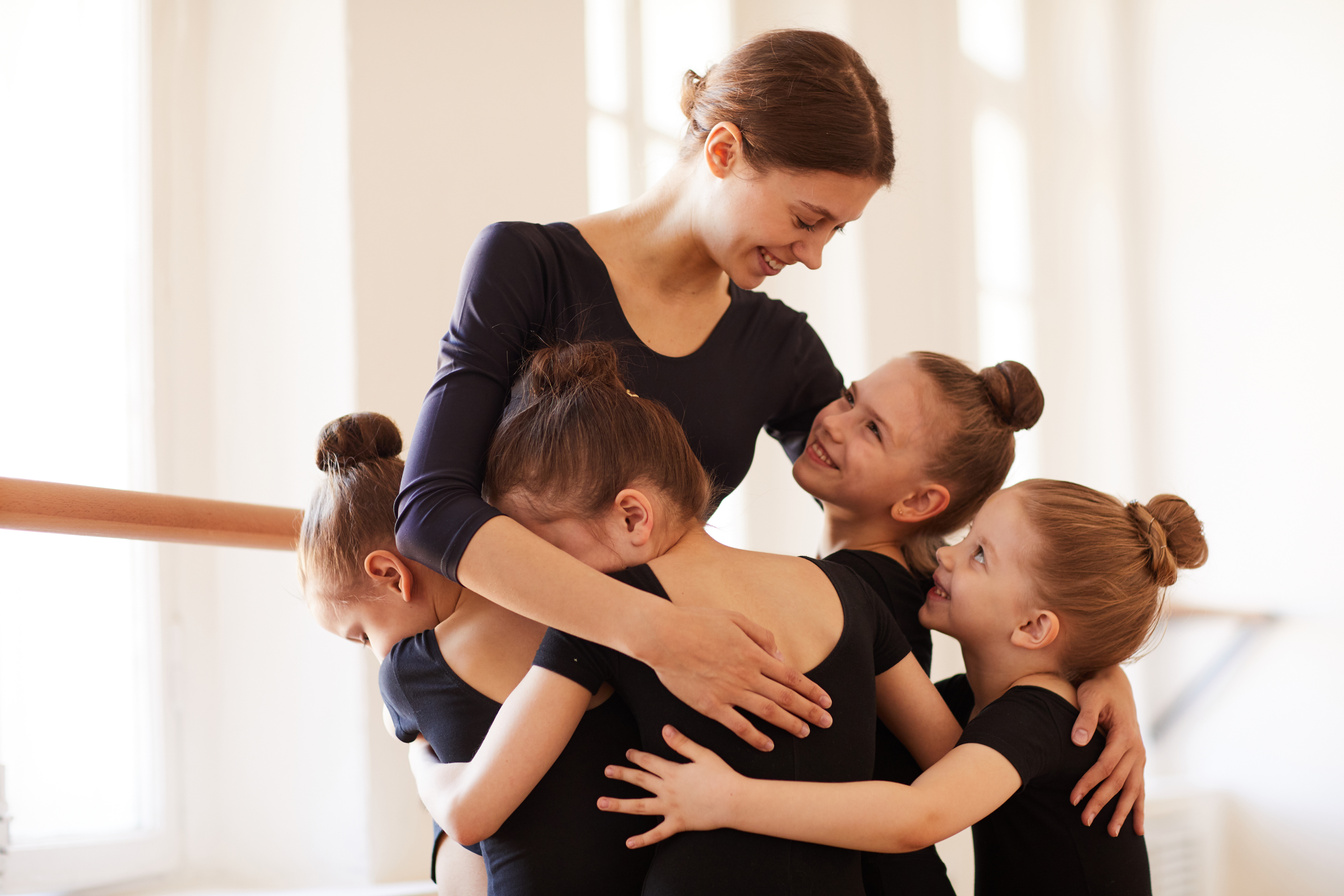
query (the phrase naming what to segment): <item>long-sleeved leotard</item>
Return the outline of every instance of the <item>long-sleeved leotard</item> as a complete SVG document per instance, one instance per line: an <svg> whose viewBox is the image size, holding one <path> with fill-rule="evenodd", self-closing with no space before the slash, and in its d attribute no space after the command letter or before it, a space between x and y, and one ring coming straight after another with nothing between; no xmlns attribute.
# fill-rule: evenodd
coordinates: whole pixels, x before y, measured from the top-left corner
<svg viewBox="0 0 1344 896"><path fill-rule="evenodd" d="M450 329L442 340L438 371L424 402L410 446L397 507L397 545L404 553L454 579L460 558L477 530L498 513L480 498L486 451L513 384L528 354L540 345L583 340L612 341L623 361L630 391L663 402L682 424L690 444L723 495L740 483L749 468L760 429L779 439L792 459L800 454L815 414L838 394L843 383L822 342L802 314L763 294L730 286L730 305L704 343L684 358L656 354L639 340L624 316L606 268L576 228L566 223L542 225L515 222L493 224L481 233L468 256Z"/></svg>

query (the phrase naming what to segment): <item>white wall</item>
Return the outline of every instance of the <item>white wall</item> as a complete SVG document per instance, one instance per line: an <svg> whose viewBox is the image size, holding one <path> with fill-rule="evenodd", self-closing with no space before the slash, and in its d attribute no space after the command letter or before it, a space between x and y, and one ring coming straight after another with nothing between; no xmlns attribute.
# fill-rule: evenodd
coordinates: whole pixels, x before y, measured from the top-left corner
<svg viewBox="0 0 1344 896"><path fill-rule="evenodd" d="M1344 535L1338 512L1344 489L1337 461L1343 428L1335 358L1344 321L1344 169L1344 114L1339 103L1344 81L1344 7L1334 2L1157 0L1138 5L1139 162L1145 185L1141 215L1144 409L1142 493L1171 488L1188 497L1206 521L1212 557L1178 592L1187 601L1280 614L1283 619L1254 640L1155 751L1156 771L1176 772L1228 795L1227 893L1337 893L1344 875L1339 804L1344 781L1335 746L1344 732L1334 691L1336 646L1344 636L1344 586L1334 570L1335 547ZM1224 645L1234 634L1207 623L1188 622L1146 662L1145 674L1158 683L1173 678L1196 631Z"/></svg>
<svg viewBox="0 0 1344 896"><path fill-rule="evenodd" d="M1080 45L1055 35L1053 56L1035 59L1056 86L1039 98L1042 162L1038 168L1045 306L1042 371L1051 399L1045 470L1142 496L1167 488L1187 495L1208 521L1214 561L1179 593L1189 599L1290 613L1152 753L1155 771L1183 773L1229 794L1231 892L1326 893L1343 876L1332 796L1344 792L1328 751L1338 732L1323 690L1327 641L1339 641L1338 589L1328 563L1293 556L1288 583L1271 583L1251 565L1266 525L1311 533L1307 545L1337 543L1341 477L1330 472L1338 406L1324 360L1340 323L1341 149L1341 7L1323 2L1093 1L1032 5ZM429 2L157 0L156 104L156 292L162 389L160 463L163 491L300 506L315 480L310 453L318 425L350 409L381 409L410 431L448 318L461 259L478 228L496 218L559 220L583 213L582 2L501 5ZM167 549L166 579L186 661L180 679L187 868L200 881L277 886L421 876L427 838L395 746L378 730L371 661L313 626L299 600L288 554ZM858 376L889 355L924 347L975 357L968 184L953 4L937 0L770 4L736 3L738 35L790 23L828 27L855 41L892 98L900 160L896 182L833 247L821 274L782 274L771 291L809 312L847 375ZM787 528L754 525L751 537L780 550L810 551L819 516L791 485L778 451L769 445L744 491L758 518L793 520ZM1058 201L1098 182L1120 188L1115 222L1080 217L1087 207ZM1101 99L1066 90L1105 55ZM1142 668L1176 675L1159 650Z"/></svg>

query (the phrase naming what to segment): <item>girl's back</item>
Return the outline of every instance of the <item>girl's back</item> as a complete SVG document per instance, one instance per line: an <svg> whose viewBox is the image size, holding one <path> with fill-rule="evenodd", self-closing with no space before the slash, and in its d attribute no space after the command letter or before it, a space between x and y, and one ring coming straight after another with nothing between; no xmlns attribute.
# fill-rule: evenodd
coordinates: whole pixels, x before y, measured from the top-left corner
<svg viewBox="0 0 1344 896"><path fill-rule="evenodd" d="M890 616L867 585L848 569L828 563L734 551L716 545L699 557L725 552L701 566L694 553L673 551L649 564L612 574L620 580L665 598L676 588L674 602L689 606L723 607L745 612L776 597L769 616L786 654L835 697L832 726L799 739L749 714L748 719L773 740L774 750L761 753L673 697L648 667L607 648L557 633L548 633L535 662L593 689L610 680L635 712L643 748L670 759L680 759L663 742L662 727L668 724L715 747L729 764L750 776L836 781L861 780L872 774L875 724L875 676L903 658L909 650ZM644 893L732 892L737 894L862 893L862 880L858 852L727 830L686 833L659 844L645 883Z"/></svg>

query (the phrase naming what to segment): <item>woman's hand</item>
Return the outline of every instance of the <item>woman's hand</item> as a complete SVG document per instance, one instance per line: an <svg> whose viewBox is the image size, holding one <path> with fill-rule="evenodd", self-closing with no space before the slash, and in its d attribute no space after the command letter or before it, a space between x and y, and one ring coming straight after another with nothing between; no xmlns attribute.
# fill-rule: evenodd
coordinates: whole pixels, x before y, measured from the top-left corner
<svg viewBox="0 0 1344 896"><path fill-rule="evenodd" d="M1089 742L1098 724L1106 730L1106 745L1098 760L1077 783L1071 794L1071 802L1076 806L1088 792L1096 789L1083 809L1082 822L1090 826L1101 809L1119 792L1119 798L1107 828L1111 836L1118 836L1127 817L1133 810L1133 830L1142 836L1144 824L1144 770L1146 754L1139 727L1137 711L1128 679L1118 666L1112 666L1083 682L1077 690L1081 710L1073 732L1073 742L1081 746Z"/></svg>
<svg viewBox="0 0 1344 896"><path fill-rule="evenodd" d="M652 667L668 690L697 711L719 722L755 748L768 752L774 747L769 738L751 725L737 710L746 710L769 723L801 737L808 735L810 724L825 728L832 723L827 709L832 703L825 691L781 660L771 633L739 613L707 608L671 608L674 612L664 615L655 647L637 657Z"/></svg>
<svg viewBox="0 0 1344 896"><path fill-rule="evenodd" d="M609 766L606 770L607 777L629 782L653 794L650 798L629 799L599 798L598 807L604 811L638 815L663 816L663 821L646 833L629 838L625 844L631 849L654 844L682 831L693 830L710 830L726 826L727 822L724 806L732 801L733 790L743 779L714 753L689 739L670 725L665 725L662 731L665 740L671 748L691 761L681 764L638 750L627 751L627 759L640 768Z"/></svg>

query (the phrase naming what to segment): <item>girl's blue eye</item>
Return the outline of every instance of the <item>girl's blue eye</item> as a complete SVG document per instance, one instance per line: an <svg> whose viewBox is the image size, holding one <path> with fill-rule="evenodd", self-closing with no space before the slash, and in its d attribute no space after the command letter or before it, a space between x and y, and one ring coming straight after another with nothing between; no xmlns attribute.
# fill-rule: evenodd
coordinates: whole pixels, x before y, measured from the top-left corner
<svg viewBox="0 0 1344 896"><path fill-rule="evenodd" d="M976 550L972 558L977 562L984 564L985 562L984 550L982 546L976 548Z"/></svg>

